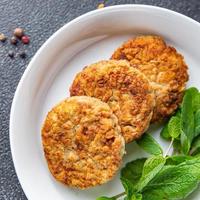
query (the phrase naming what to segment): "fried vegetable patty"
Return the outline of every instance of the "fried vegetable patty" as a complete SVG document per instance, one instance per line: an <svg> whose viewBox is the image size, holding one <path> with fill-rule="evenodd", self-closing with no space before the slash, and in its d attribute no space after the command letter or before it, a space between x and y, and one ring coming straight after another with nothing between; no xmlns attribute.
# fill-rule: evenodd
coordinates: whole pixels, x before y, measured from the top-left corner
<svg viewBox="0 0 200 200"><path fill-rule="evenodd" d="M117 118L107 104L95 98L81 96L75 97L68 98L57 105L48 113L42 129L42 139L45 155L50 170L53 176L59 181L67 185L83 189L102 184L108 181L113 177L120 166L123 154L124 154L124 140L121 133Z"/></svg>
<svg viewBox="0 0 200 200"><path fill-rule="evenodd" d="M183 56L177 52L175 48L166 45L165 41L161 37L155 36L139 36L126 42L120 47L115 51L111 58L117 60L124 59L128 60L133 67L136 68L146 75L150 81L155 93L156 104L152 118L152 122L161 121L166 118L173 114L180 104L182 100L183 94L188 78L187 65L185 64Z"/></svg>
<svg viewBox="0 0 200 200"><path fill-rule="evenodd" d="M135 139L139 138L145 131L148 127L152 116L154 105L154 96L149 82L145 75L136 69L130 66L129 62L123 61L110 60L108 61L101 61L86 67L81 72L77 74L70 89L71 96L85 95L98 98L105 102L110 106L114 113L118 118L121 127L123 137L124 136L126 143L130 142Z"/></svg>

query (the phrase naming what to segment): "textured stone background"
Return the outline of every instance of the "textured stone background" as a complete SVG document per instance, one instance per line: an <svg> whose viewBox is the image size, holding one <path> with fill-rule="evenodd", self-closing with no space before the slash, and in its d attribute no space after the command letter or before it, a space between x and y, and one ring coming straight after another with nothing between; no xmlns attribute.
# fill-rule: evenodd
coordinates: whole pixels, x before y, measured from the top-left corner
<svg viewBox="0 0 200 200"><path fill-rule="evenodd" d="M15 59L11 59L6 55L9 49L17 50L9 44L8 40L5 44L0 44L0 200L22 200L27 199L24 194L19 183L14 169L10 151L9 140L9 116L11 104L16 87L25 69L31 58L39 48L52 34L66 23L80 15L96 8L100 1L96 0L0 0L0 31L9 36L11 35L13 29L19 26L25 29L27 34L31 36L31 41L30 45L25 47L28 54L28 57L24 60L19 58L17 55ZM136 3L139 4L146 4L159 6L171 9L191 17L200 22L200 0L106 0L106 6L111 5ZM25 48L22 45L19 49Z"/></svg>

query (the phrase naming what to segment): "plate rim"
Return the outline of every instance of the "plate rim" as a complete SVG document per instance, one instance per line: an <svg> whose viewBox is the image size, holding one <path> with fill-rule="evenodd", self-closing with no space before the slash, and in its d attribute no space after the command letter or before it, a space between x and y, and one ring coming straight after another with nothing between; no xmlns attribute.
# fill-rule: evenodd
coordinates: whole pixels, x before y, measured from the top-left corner
<svg viewBox="0 0 200 200"><path fill-rule="evenodd" d="M68 22L60 28L47 39L37 51L33 57L30 61L22 76L19 81L15 91L11 106L10 114L9 127L9 136L11 155L15 171L16 174L21 187L23 191L28 199L31 199L31 195L30 197L28 190L26 188L25 183L19 172L19 170L16 165L17 159L18 156L15 153L15 140L13 139L13 135L15 131L13 127L13 125L15 117L15 109L17 105L17 100L20 94L20 92L23 87L24 82L27 76L31 71L35 67L36 69L37 65L35 66L34 63L40 56L41 52L43 52L53 40L59 36L62 32L73 24L74 24L79 21L96 15L101 14L115 10L121 11L119 10L122 9L132 9L134 12L134 9L140 8L146 10L156 11L163 12L168 14L173 15L176 17L182 18L182 20L191 22L192 23L200 28L200 23L197 21L185 15L169 9L157 6L141 4L122 4L120 5L109 6L102 9L99 9L93 10L79 16L72 20Z"/></svg>

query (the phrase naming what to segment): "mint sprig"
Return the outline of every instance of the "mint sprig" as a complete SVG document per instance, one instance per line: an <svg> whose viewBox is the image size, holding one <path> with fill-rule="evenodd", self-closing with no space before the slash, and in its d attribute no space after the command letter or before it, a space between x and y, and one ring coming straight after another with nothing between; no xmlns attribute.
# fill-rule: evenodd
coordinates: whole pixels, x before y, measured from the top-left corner
<svg viewBox="0 0 200 200"><path fill-rule="evenodd" d="M147 133L143 135L141 139L137 141L137 144L148 153L152 155L148 158L141 158L128 163L126 165L121 171L121 181L125 191L113 197L101 197L96 200L118 200L122 198L125 200L161 200L165 199L170 200L177 200L186 198L189 195L196 189L200 182L200 92L194 87L185 91L185 93L182 104L178 110L169 120L161 131L161 137L171 142L166 152L164 154L161 147L153 137ZM168 155L173 145L175 155Z"/></svg>

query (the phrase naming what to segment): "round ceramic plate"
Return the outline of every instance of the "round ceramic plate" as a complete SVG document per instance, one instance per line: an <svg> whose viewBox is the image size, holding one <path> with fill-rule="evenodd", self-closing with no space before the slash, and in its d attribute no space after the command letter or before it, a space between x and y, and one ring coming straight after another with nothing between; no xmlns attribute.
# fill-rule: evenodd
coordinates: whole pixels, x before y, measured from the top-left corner
<svg viewBox="0 0 200 200"><path fill-rule="evenodd" d="M12 106L10 120L10 140L13 159L15 167L18 177L23 189L29 200L37 200L42 199L47 200L95 200L97 196L104 195L111 196L120 192L123 190L119 180L119 174L114 177L114 179L107 184L83 191L66 187L54 180L49 171L45 160L41 143L41 127L44 119L47 113L56 103L69 96L69 88L75 75L85 66L103 59L109 59L115 49L126 40L137 35L150 34L155 34L163 36L168 44L172 45L178 49L184 56L189 68L190 80L188 84L200 88L199 73L200 75L200 24L192 19L172 11L163 8L141 5L124 5L120 6L115 6L90 12L72 21L56 32L40 49L33 58L25 72L17 88ZM134 142L126 146L127 154L124 158L123 166L127 162L136 158L145 156L145 154ZM159 127L151 127L149 131L166 150L167 145L159 136ZM200 199L200 192L190 195L190 199L195 200Z"/></svg>

